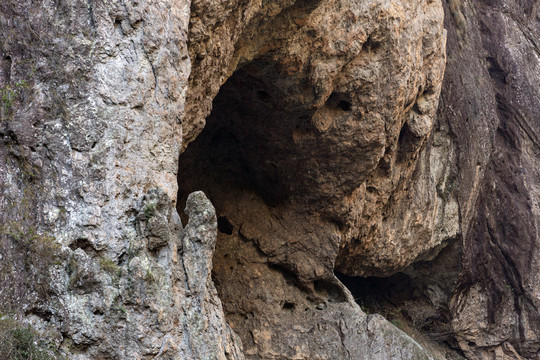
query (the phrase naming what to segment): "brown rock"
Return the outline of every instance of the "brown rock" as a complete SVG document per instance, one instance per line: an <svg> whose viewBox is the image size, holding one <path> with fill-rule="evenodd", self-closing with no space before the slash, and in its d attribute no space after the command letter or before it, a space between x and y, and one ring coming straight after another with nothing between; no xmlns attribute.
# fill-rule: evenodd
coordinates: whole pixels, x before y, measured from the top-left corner
<svg viewBox="0 0 540 360"><path fill-rule="evenodd" d="M540 22L538 3L530 0L368 1L318 0L239 1L221 0L109 2L3 0L0 4L0 313L15 313L69 358L296 359L427 359L433 356L381 316L364 314L333 271L355 276L387 276L404 271L391 279L410 279L409 315L422 306L444 312L445 338L470 359L534 359L540 357L540 283L538 225L538 160L540 108ZM448 63L444 83L446 34L444 26L448 29ZM179 218L187 201L185 230Z"/></svg>

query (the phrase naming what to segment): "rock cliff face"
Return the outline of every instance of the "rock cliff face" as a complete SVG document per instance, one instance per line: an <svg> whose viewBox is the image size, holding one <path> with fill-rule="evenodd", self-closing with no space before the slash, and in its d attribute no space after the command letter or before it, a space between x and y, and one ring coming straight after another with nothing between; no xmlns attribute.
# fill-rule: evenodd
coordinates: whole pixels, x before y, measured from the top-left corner
<svg viewBox="0 0 540 360"><path fill-rule="evenodd" d="M540 123L540 89L538 82L540 75L539 48L540 30L539 3L530 1L493 3L480 1L449 2L448 9L448 62L438 119L454 135L455 165L458 183L457 196L460 207L463 242L462 269L450 303L453 316L452 325L461 347L469 358L538 358L540 348L538 226L538 134Z"/></svg>
<svg viewBox="0 0 540 360"><path fill-rule="evenodd" d="M220 303L210 277L211 257L215 240L216 223L213 207L198 194L188 204L189 222L184 230L174 206L177 191L176 172L182 133L181 121L190 66L187 44L190 4L179 1L126 2L122 1L63 1L57 2L3 1L0 5L2 97L0 186L2 273L2 313L14 313L25 318L54 348L58 348L71 359L202 358L243 358L239 341L225 323ZM37 267L45 261L49 268Z"/></svg>
<svg viewBox="0 0 540 360"><path fill-rule="evenodd" d="M72 359L440 359L540 359L540 241L538 236L540 91L540 5L535 1L427 0L320 0L234 1L230 0L60 1L3 1L0 5L0 87L1 91L0 136L0 312L32 325L49 346ZM357 303L369 300L381 303L417 329L402 325L418 342L377 314L367 315Z"/></svg>

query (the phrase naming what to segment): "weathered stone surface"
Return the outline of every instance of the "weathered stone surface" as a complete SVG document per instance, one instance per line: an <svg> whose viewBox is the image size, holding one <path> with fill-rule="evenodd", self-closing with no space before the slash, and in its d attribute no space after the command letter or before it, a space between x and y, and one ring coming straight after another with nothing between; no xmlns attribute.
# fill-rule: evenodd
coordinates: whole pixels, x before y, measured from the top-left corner
<svg viewBox="0 0 540 360"><path fill-rule="evenodd" d="M25 317L51 344L71 359L201 358L242 359L239 345L224 322L219 301L210 285L188 296L186 271L182 265L185 255L182 251L182 225L174 206L177 193L176 170L182 135L181 119L190 67L187 46L189 1L82 1L1 1L0 6L0 83L2 107L0 125L0 241L2 257L18 252L27 255L12 262L1 261L0 270L9 274L2 286L0 313L15 311ZM210 250L188 250L190 264L201 261L200 266L208 266ZM201 331L194 327L194 316L200 316L198 324L209 322L204 341L200 341ZM208 275L194 274L189 281L209 283ZM31 275L36 269L45 273L38 277Z"/></svg>
<svg viewBox="0 0 540 360"><path fill-rule="evenodd" d="M320 27L327 26L316 14L326 3L280 9L280 23L254 18L255 29L223 20L219 26L208 25L207 31L197 14L194 21L197 34L204 34L205 45L191 44L191 55L201 61L195 64L189 96L199 99L196 110L186 112L195 127L186 135L199 132L215 94L214 109L201 139L189 146L180 168L205 174L203 180L180 179L186 189L205 188L221 212L243 237L254 242L271 263L285 267L307 284L316 279L330 278L335 261L339 271L357 275L387 275L401 269L413 276L430 276L404 267L413 261L434 260L441 248L457 239L465 247L447 260L453 277L461 266L460 279L434 275L433 283L420 281L428 287L427 298L452 311L456 340L471 359L489 354L534 357L537 349L537 295L534 291L536 260L526 261L535 251L536 235L531 220L534 213L534 180L525 181L520 189L519 178L535 172L534 148L538 101L538 63L538 7L534 3L505 5L452 1L444 4L449 32L450 60L437 122L428 142L425 136L431 132L430 117L415 116L402 130L394 146L387 135L385 151L378 157L381 128L367 128L369 118L392 106L388 104L370 107L362 113L362 137L353 131L337 133L343 112L356 112L366 101L349 96L363 93L353 85L356 78L366 81L369 68L382 62L377 56L391 40L364 43L372 62L350 62L356 73L348 78L350 87L342 92L336 89L321 108L317 97L336 81L317 86L318 74L303 64L318 55L301 55L312 46L293 46L314 18ZM364 139L361 156L333 139ZM430 113L429 101L418 95L411 114ZM505 190L494 194L487 183L495 177L502 180ZM230 7L224 18L233 19L244 8ZM505 165L489 165L498 152L515 156L497 155ZM377 96L392 88L377 85ZM336 259L331 243L342 247ZM205 77L218 78L221 88ZM481 235L499 227L498 234ZM501 197L511 201L500 208ZM485 270L477 270L478 264L489 264ZM319 94L301 90L306 89L321 89ZM393 128L387 123L384 129L391 133ZM483 218L490 213L490 226ZM369 29L369 19L360 23ZM295 29L294 37L283 35ZM516 295L506 290L520 288ZM315 44L307 38L301 44ZM238 43L234 48L225 39ZM494 246L489 239L497 237ZM187 135L186 144L194 137Z"/></svg>
<svg viewBox="0 0 540 360"><path fill-rule="evenodd" d="M463 257L459 281L450 303L455 334L460 346L469 358L532 359L540 356L539 272L538 263L537 199L538 145L538 131L540 124L540 55L538 44L540 36L539 6L537 2L514 2L452 1L447 6L448 48L448 63L442 95L439 121L453 139L456 156L453 166L456 170L458 187L455 191L459 202L463 235Z"/></svg>
<svg viewBox="0 0 540 360"><path fill-rule="evenodd" d="M289 0L97 1L3 1L0 5L0 312L16 312L71 359L109 358L254 359L428 359L432 355L381 317L364 314L334 274L334 270L354 276L387 276L402 270L415 284L410 294L420 293L426 306L445 312L452 333L445 338L471 359L533 359L540 356L540 283L538 225L538 131L540 115L540 25L537 1L428 0L402 1ZM443 29L443 8L448 36L448 63L444 84L446 33Z"/></svg>
<svg viewBox="0 0 540 360"><path fill-rule="evenodd" d="M321 303L309 303L310 317L345 318L339 306L330 306L318 315L328 300L325 288L338 286L333 273L337 258L339 269L356 274L387 274L405 266L443 241L456 236L457 207L454 202L446 205L438 197L436 186L444 188L449 181L445 165L434 164L439 153L420 153L431 131L443 74L445 36L442 27L442 8L438 2L399 3L331 1L309 2L300 1L293 5L280 2L270 4L211 2L193 3L190 51L194 63L187 98L184 139L187 150L181 155L179 171L180 204L191 191L203 189L215 204L222 222L222 233L237 237L226 256L219 240L214 262L214 275L228 320L241 337L249 358L316 358L349 357L347 347L333 337L337 325L313 335L294 326L307 322L281 306L303 307L306 296L318 298ZM261 295L261 289L269 288L281 292L283 271L300 281L291 287L291 299L280 298L276 293ZM413 194L407 191L420 158L424 159L421 180ZM215 13L218 19L205 18L213 6L229 10ZM337 302L360 314L358 307L341 299ZM327 347L316 345L318 337L326 339ZM238 261L235 252L251 254ZM275 10L275 19L261 15ZM366 349L369 339L356 341ZM246 24L238 20L244 14L250 20ZM206 126L197 139L193 140L206 121ZM318 320L309 320L304 327L308 328ZM249 250L253 243L259 252ZM409 236L405 242L401 230Z"/></svg>
<svg viewBox="0 0 540 360"><path fill-rule="evenodd" d="M185 284L187 291L185 295L193 299L185 301L181 306L184 310L185 316L184 330L186 334L189 350L182 358L187 357L195 359L244 359L240 341L226 323L221 308L221 303L211 278L212 261L217 235L217 220L215 211L211 203L202 192L194 192L187 198L186 213L189 217L189 222L184 230L183 243L183 266L185 273Z"/></svg>
<svg viewBox="0 0 540 360"><path fill-rule="evenodd" d="M246 358L255 359L432 359L428 352L400 330L396 328L380 315L367 315L362 312L346 288L336 278L332 281L319 281L309 284L300 284L294 275L278 267L272 266L266 258L260 256L260 250L250 241L244 238L235 226L231 235L219 233L214 268L214 278L221 298L225 299L224 308L229 323L242 339Z"/></svg>
<svg viewBox="0 0 540 360"><path fill-rule="evenodd" d="M357 274L388 273L406 265L445 239L434 234L437 223L437 198L435 188L444 178L428 179L412 193L408 189L421 150L431 130L445 63L444 51L445 37L442 25L442 8L438 2L376 2L368 3L339 1L302 2L262 6L261 13L276 11L275 20L257 16L241 27L236 19L239 13L253 14L255 2L230 7L232 11L219 13L220 18L207 23L201 20L208 8L193 5L191 38L203 40L190 44L190 56L195 59L188 92L185 123L196 125L184 133L186 145L199 130L210 112L210 104L221 88L202 140L184 155L179 175L186 192L202 187L201 176L182 177L182 172L215 171L202 181L220 181L223 172L233 178L229 181L249 183L272 207L271 212L291 223L271 225L278 233L262 228L257 237L261 250L285 266L294 266L297 274L307 282L323 276L331 278L337 251L339 250L338 267ZM204 147L220 148L213 159L205 153ZM294 234L296 241L279 241ZM306 218L306 223L297 222L297 217ZM414 216L405 210L413 207ZM230 79L221 87L222 82L231 75ZM420 223L419 218L432 219ZM391 216L386 211L400 213Z"/></svg>

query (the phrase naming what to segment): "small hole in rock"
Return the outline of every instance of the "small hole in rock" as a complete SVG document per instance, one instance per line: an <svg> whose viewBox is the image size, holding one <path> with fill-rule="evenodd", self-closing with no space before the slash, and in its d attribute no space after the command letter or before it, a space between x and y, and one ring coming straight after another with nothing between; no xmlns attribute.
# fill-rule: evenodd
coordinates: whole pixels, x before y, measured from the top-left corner
<svg viewBox="0 0 540 360"><path fill-rule="evenodd" d="M351 111L352 109L352 104L349 100L349 96L347 94L340 92L333 92L329 97L327 101L327 103L329 107L335 109L339 109L343 111Z"/></svg>
<svg viewBox="0 0 540 360"><path fill-rule="evenodd" d="M317 36L317 32L314 30L309 30L306 32L309 37L314 38Z"/></svg>
<svg viewBox="0 0 540 360"><path fill-rule="evenodd" d="M260 100L264 102L269 102L271 98L269 94L265 91L260 90L260 91L257 92L257 94Z"/></svg>
<svg viewBox="0 0 540 360"><path fill-rule="evenodd" d="M369 52L376 50L381 47L381 43L378 41L374 40L372 36L370 35L367 40L364 44L364 46Z"/></svg>
<svg viewBox="0 0 540 360"><path fill-rule="evenodd" d="M218 230L222 233L229 235L233 235L232 234L234 228L233 226L226 217L222 216L221 216L217 218L218 224Z"/></svg>
<svg viewBox="0 0 540 360"><path fill-rule="evenodd" d="M344 111L351 111L352 107L352 105L351 103L347 101L341 100L340 102L339 100L338 107L340 108Z"/></svg>
<svg viewBox="0 0 540 360"><path fill-rule="evenodd" d="M295 304L291 302L286 301L283 305L282 308L285 309L293 309L295 306Z"/></svg>
<svg viewBox="0 0 540 360"><path fill-rule="evenodd" d="M84 238L78 238L72 243L68 246L73 250L77 250L75 249L80 248L87 253L91 252L95 252L93 246L88 239Z"/></svg>

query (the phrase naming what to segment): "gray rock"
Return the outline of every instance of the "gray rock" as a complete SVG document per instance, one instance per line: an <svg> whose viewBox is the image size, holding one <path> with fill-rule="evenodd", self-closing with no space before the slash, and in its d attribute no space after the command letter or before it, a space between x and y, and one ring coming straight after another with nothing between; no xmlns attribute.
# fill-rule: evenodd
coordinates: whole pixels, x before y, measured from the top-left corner
<svg viewBox="0 0 540 360"><path fill-rule="evenodd" d="M535 359L540 352L540 296L538 223L538 160L540 105L539 5L533 1L420 0L408 1L277 0L272 2L219 0L60 1L1 0L0 9L0 313L13 313L34 327L48 343L71 359L115 358L214 359L427 359L433 356L380 316L365 315L334 275L335 270L354 276L388 276L402 270L421 284L430 302L450 313L453 341L469 359ZM189 220L183 229L181 218L184 202ZM439 257L448 243L458 249Z"/></svg>

